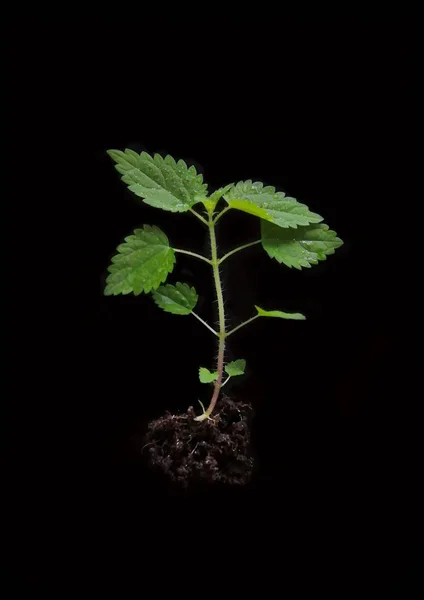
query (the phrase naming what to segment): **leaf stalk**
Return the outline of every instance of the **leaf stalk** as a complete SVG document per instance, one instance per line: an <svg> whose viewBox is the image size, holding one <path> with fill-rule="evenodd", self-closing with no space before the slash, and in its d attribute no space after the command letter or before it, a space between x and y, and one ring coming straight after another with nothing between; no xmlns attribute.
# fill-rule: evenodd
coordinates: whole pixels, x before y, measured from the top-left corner
<svg viewBox="0 0 424 600"><path fill-rule="evenodd" d="M219 265L232 255L242 250L258 244L262 241L260 240L256 240L256 241L248 243L234 249L226 254L217 261Z"/></svg>
<svg viewBox="0 0 424 600"><path fill-rule="evenodd" d="M185 254L196 258L204 261L208 263L208 264L212 264L211 263L210 259L207 258L202 255L186 250L173 248L174 252Z"/></svg>
<svg viewBox="0 0 424 600"><path fill-rule="evenodd" d="M257 319L261 315L257 314L244 322L240 324L228 332L226 333L226 337L230 336L231 335L243 327Z"/></svg>

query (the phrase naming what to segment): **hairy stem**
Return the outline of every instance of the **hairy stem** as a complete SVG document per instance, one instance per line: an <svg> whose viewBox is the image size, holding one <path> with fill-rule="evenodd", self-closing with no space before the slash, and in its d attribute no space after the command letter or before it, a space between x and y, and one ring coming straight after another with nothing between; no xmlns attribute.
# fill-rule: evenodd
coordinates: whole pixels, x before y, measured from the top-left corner
<svg viewBox="0 0 424 600"><path fill-rule="evenodd" d="M236 248L229 252L219 259L218 264L220 264L226 260L229 257L239 251L250 247L259 243L261 243L261 240L256 240L256 241L248 243Z"/></svg>
<svg viewBox="0 0 424 600"><path fill-rule="evenodd" d="M231 330L226 334L226 337L230 336L232 334L246 325L252 322L258 318L261 315L257 314L244 322L240 324Z"/></svg>
<svg viewBox="0 0 424 600"><path fill-rule="evenodd" d="M173 248L174 252L176 252L192 256L199 259L204 261L208 263L209 264L211 264L211 260L199 254L189 251L186 250Z"/></svg>
<svg viewBox="0 0 424 600"><path fill-rule="evenodd" d="M209 226L211 249L211 261L218 305L219 325L219 331L218 335L219 339L218 347L217 368L218 377L215 382L213 394L209 405L206 411L194 420L201 421L209 418L214 409L219 396L222 384L224 365L225 339L226 338L225 325L225 314L222 287L219 270L219 261L217 255L217 247L215 229L215 221L210 213L208 226Z"/></svg>

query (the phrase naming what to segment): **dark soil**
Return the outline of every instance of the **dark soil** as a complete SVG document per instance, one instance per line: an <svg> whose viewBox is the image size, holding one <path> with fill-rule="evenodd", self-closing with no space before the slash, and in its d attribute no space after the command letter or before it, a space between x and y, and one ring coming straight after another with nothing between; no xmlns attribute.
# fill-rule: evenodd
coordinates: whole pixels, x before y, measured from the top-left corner
<svg viewBox="0 0 424 600"><path fill-rule="evenodd" d="M252 417L252 409L250 404L236 402L225 396L219 402L217 409L212 415L213 419L200 422L194 421L195 413L191 406L186 413L175 415L168 413L156 420L150 422L144 442L144 452L148 453L150 465L156 470L162 471L173 481L185 487L193 483L235 484L240 485L248 483L252 474L254 460L251 451L251 438L249 425Z"/></svg>

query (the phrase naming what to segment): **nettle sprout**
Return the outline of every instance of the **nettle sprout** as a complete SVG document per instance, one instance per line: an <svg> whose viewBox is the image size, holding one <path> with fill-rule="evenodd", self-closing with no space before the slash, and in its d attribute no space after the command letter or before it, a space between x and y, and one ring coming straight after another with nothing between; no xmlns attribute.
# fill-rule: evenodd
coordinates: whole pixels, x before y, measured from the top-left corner
<svg viewBox="0 0 424 600"><path fill-rule="evenodd" d="M145 152L137 153L131 149L107 151L128 189L150 206L173 212L187 212L195 216L208 232L210 240L210 256L204 256L185 249L173 247L164 232L155 225L148 225L134 230L119 247L109 267L105 295L151 293L156 304L165 311L177 315L192 315L216 337L218 346L217 361L212 370L204 366L199 366L199 378L202 383L213 384L213 392L208 406L197 416L191 411L191 421L202 422L209 427L216 425L213 414L223 386L232 377L243 375L247 361L241 359L225 363L225 346L228 338L243 327L261 317L297 320L305 320L305 315L298 313L290 313L274 309L270 311L255 305L255 316L227 331L220 267L231 255L259 243L269 256L290 268L300 269L311 267L335 252L343 243L318 214L311 212L307 206L269 186L249 180L227 185L208 195L207 185L194 166L189 166L182 160L176 161L171 156L151 155ZM183 282L162 285L173 270L178 252L209 263L215 287L218 310L218 328L212 327L194 311L198 298L196 290ZM230 210L242 211L260 218L260 238L237 247L222 256L217 256L216 227L222 217ZM186 455L193 457L194 452L187 447L184 455L176 459L176 471L181 475L187 472L189 460ZM205 451L198 456L215 472L219 471L218 461ZM157 422L154 427L165 426L163 419ZM191 431L190 440L200 435ZM178 417L172 417L177 428ZM200 441L197 446L204 447Z"/></svg>

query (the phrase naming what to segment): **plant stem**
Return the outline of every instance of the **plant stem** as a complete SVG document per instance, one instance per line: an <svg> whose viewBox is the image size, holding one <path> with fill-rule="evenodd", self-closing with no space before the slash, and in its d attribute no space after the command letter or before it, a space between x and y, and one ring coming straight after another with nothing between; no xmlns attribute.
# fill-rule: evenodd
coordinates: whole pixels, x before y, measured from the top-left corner
<svg viewBox="0 0 424 600"><path fill-rule="evenodd" d="M198 421L202 421L209 418L215 407L220 391L222 384L224 364L225 340L226 336L225 327L225 314L222 287L219 270L219 261L217 255L217 247L215 229L215 222L210 212L208 226L209 226L211 249L211 261L218 305L219 325L219 331L218 335L219 339L218 347L217 368L218 377L215 382L213 394L209 405L206 411L201 415L194 419Z"/></svg>
<svg viewBox="0 0 424 600"><path fill-rule="evenodd" d="M194 215L203 223L208 226L210 226L209 225L208 221L193 209L191 208L189 208L189 211Z"/></svg>
<svg viewBox="0 0 424 600"><path fill-rule="evenodd" d="M215 225L216 225L217 221L227 212L232 209L230 208L232 207L228 206L222 210L215 218L215 219L212 220L212 224Z"/></svg>
<svg viewBox="0 0 424 600"><path fill-rule="evenodd" d="M211 264L211 260L199 254L189 251L186 250L173 248L174 252L177 252L192 256L196 258L200 259L208 263L209 264Z"/></svg>
<svg viewBox="0 0 424 600"><path fill-rule="evenodd" d="M256 241L242 245L242 246L236 248L229 252L219 259L218 264L220 264L225 261L228 257L234 254L239 251L247 248L257 244L261 242L261 240L256 240Z"/></svg>
<svg viewBox="0 0 424 600"><path fill-rule="evenodd" d="M193 311L190 313L195 317L207 328L215 335L219 337L219 333L217 332L207 323L199 316Z"/></svg>
<svg viewBox="0 0 424 600"><path fill-rule="evenodd" d="M241 328L255 320L261 315L257 314L246 321L237 326L233 329L229 331L226 335L227 338L229 336Z"/></svg>

